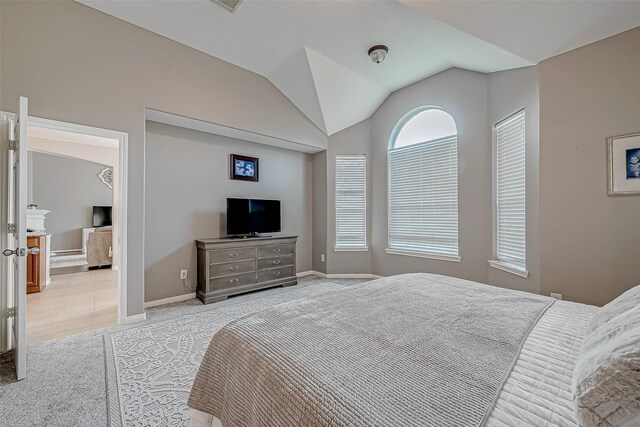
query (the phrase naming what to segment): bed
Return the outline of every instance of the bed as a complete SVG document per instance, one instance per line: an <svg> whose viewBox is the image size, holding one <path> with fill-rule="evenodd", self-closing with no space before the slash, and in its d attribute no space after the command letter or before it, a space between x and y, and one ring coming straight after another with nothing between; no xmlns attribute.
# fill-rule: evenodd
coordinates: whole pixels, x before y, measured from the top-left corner
<svg viewBox="0 0 640 427"><path fill-rule="evenodd" d="M583 341L602 310L596 307L429 274L406 274L377 280L311 299L286 303L232 322L214 336L204 357L190 395L189 405L192 409L191 427L280 426L370 426L374 425L431 426L485 425L490 426L562 426L589 425L588 420L623 420L610 425L634 425L636 400L627 396L621 405L611 407L611 399L589 406L595 398L588 394L582 405L586 416L576 411L576 365L580 363ZM593 381L593 368L585 374Z"/></svg>

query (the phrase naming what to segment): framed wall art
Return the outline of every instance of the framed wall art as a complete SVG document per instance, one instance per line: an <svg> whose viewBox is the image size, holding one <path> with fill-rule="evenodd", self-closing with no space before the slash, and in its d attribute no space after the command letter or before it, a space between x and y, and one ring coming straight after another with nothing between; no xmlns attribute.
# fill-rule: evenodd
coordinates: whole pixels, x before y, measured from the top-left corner
<svg viewBox="0 0 640 427"><path fill-rule="evenodd" d="M230 178L234 180L238 180L258 182L259 180L259 159L255 157L243 156L244 155L230 154Z"/></svg>
<svg viewBox="0 0 640 427"><path fill-rule="evenodd" d="M640 195L640 132L636 132L607 138L608 174L608 194L611 196L636 195Z"/></svg>

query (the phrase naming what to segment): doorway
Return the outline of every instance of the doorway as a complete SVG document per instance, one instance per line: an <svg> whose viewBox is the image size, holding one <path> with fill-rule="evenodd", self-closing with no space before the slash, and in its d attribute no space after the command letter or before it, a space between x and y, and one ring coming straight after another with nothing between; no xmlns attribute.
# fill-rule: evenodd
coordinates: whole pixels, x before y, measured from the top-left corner
<svg viewBox="0 0 640 427"><path fill-rule="evenodd" d="M27 342L30 344L112 326L123 321L126 315L126 240L127 137L125 133L33 117L29 117L28 138L28 202L30 206L27 210L28 246L37 245L42 248L38 254L30 255L27 261Z"/></svg>

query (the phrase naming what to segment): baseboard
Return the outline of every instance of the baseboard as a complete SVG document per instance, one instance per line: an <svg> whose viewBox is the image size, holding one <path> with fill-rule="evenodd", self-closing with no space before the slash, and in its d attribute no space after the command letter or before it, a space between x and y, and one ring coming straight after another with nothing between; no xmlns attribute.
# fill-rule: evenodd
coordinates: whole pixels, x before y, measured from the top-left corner
<svg viewBox="0 0 640 427"><path fill-rule="evenodd" d="M81 247L80 249L63 250L59 250L51 251L51 255L55 256L58 254L72 253L77 253L78 255L83 254Z"/></svg>
<svg viewBox="0 0 640 427"><path fill-rule="evenodd" d="M316 275L321 277L325 277L327 276L323 273L312 270L307 270L309 271L300 272L295 275L299 278L311 275Z"/></svg>
<svg viewBox="0 0 640 427"><path fill-rule="evenodd" d="M131 316L127 316L124 321L124 323L133 323L145 320L146 318L146 313L143 313L139 314Z"/></svg>
<svg viewBox="0 0 640 427"><path fill-rule="evenodd" d="M303 272L297 274L297 277L303 277L311 275L315 275L323 278L332 279L377 279L383 277L378 275L365 273L361 274L360 273L352 274L344 273L346 274L328 274L312 270L307 271Z"/></svg>
<svg viewBox="0 0 640 427"><path fill-rule="evenodd" d="M381 277L381 276L370 274L364 273L366 274L326 274L326 278L331 279L335 278L336 279L376 279Z"/></svg>
<svg viewBox="0 0 640 427"><path fill-rule="evenodd" d="M196 293L194 292L192 293L186 294L168 298L151 301L144 303L144 307L147 308L178 302L184 301L196 298Z"/></svg>

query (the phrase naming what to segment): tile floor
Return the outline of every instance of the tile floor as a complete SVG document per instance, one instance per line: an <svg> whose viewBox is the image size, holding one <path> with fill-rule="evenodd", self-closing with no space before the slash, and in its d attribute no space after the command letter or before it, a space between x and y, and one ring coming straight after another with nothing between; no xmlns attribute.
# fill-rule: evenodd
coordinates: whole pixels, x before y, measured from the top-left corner
<svg viewBox="0 0 640 427"><path fill-rule="evenodd" d="M51 276L51 282L42 292L27 294L27 340L29 344L76 334L115 325L118 317L117 272L109 269L102 269L76 273Z"/></svg>

